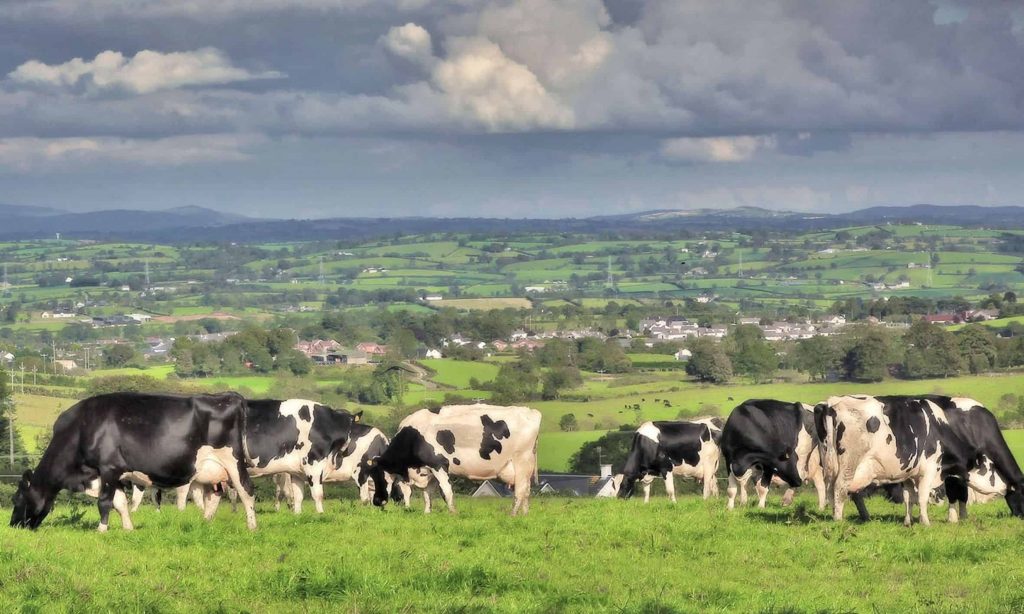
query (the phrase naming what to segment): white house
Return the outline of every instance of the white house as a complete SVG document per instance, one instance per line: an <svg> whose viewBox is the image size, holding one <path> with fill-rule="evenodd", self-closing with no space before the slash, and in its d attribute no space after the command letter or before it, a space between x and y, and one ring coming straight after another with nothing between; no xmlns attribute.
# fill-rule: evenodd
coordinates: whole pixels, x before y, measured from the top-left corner
<svg viewBox="0 0 1024 614"><path fill-rule="evenodd" d="M674 354L675 361L688 361L692 357L692 353L690 350L683 348L685 349L681 349Z"/></svg>

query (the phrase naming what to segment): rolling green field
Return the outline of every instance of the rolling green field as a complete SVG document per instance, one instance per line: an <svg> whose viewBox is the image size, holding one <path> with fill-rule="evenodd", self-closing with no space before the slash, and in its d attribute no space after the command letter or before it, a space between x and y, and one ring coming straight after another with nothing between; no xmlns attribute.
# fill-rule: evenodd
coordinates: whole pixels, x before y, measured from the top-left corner
<svg viewBox="0 0 1024 614"><path fill-rule="evenodd" d="M198 509L156 511L148 505L135 514L136 532L123 533L114 519L110 533L96 533L96 507L59 506L36 533L0 526L0 611L185 611L512 612L889 612L931 611L1009 612L1024 609L1020 541L1024 524L1009 516L1002 502L973 506L967 522L948 525L938 505L931 508L933 526L904 528L897 506L875 498L869 502L875 521L836 523L815 510L807 493L790 508L780 508L774 494L766 511L749 508L728 512L721 498L705 502L689 494L673 506L660 496L646 506L638 501L534 497L529 517L509 517L509 500L458 498L459 515L364 507L353 501L329 501L325 515L274 513L268 503L258 505L259 531L246 531L243 516L223 506L211 524L202 522Z"/></svg>

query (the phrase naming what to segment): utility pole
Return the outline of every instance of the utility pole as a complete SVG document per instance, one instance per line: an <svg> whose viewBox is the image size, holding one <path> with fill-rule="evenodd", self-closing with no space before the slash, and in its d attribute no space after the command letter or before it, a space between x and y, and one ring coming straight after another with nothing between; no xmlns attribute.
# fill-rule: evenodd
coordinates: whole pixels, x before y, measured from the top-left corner
<svg viewBox="0 0 1024 614"><path fill-rule="evenodd" d="M319 261L319 283L322 287L325 281L324 266L324 261L323 256L320 256Z"/></svg>
<svg viewBox="0 0 1024 614"><path fill-rule="evenodd" d="M742 278L743 268L742 248L738 248L739 259L738 274L738 278Z"/></svg>
<svg viewBox="0 0 1024 614"><path fill-rule="evenodd" d="M607 280L606 284L608 287L612 287L614 283L612 271L612 258L609 254L607 261Z"/></svg>
<svg viewBox="0 0 1024 614"><path fill-rule="evenodd" d="M9 436L9 458L10 466L13 467L14 463L14 404L13 400L14 386L14 370L12 367L11 372L11 387L8 396L5 400L7 407L7 425Z"/></svg>
<svg viewBox="0 0 1024 614"><path fill-rule="evenodd" d="M148 291L150 284L150 272L149 263L147 259L144 264L145 269L145 286Z"/></svg>

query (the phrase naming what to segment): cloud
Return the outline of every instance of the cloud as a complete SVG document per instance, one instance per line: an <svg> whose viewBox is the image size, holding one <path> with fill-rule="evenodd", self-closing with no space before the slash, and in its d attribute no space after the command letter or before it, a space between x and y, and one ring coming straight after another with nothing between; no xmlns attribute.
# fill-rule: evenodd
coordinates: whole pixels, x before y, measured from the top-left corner
<svg viewBox="0 0 1024 614"><path fill-rule="evenodd" d="M270 71L256 74L237 67L219 50L208 47L193 51L164 53L144 49L129 59L117 51L103 51L90 61L76 58L61 64L51 65L35 60L26 61L7 75L15 83L70 88L83 84L88 89L102 90L117 89L140 94L189 86L220 84L258 79L282 77L281 73Z"/></svg>
<svg viewBox="0 0 1024 614"><path fill-rule="evenodd" d="M373 9L391 11L415 11L428 6L432 0L219 0L215 2L203 0L22 0L0 8L0 14L14 18L57 19L84 19L185 17L195 19L222 19L241 14L299 11L351 13Z"/></svg>
<svg viewBox="0 0 1024 614"><path fill-rule="evenodd" d="M574 121L572 109L549 92L528 67L512 60L493 42L479 38L449 40L449 55L433 69L431 81L444 95L450 111L456 119L471 125L478 125L491 132L537 129L567 129L572 127Z"/></svg>
<svg viewBox="0 0 1024 614"><path fill-rule="evenodd" d="M114 162L148 166L176 166L217 162L237 162L249 159L248 150L264 142L266 138L256 135L212 134L169 137L158 139L129 139L106 137L75 137L50 139L29 137L0 138L0 169L10 169L22 173L43 170L63 169L91 164Z"/></svg>
<svg viewBox="0 0 1024 614"><path fill-rule="evenodd" d="M706 162L716 163L723 162L727 163L747 161L760 151L775 149L776 140L771 137L737 136L739 137L715 137L701 138L685 137L662 140L660 152L663 157L670 160L699 163Z"/></svg>
<svg viewBox="0 0 1024 614"><path fill-rule="evenodd" d="M381 42L386 50L394 57L399 58L419 67L428 68L434 63L435 59L433 52L431 35L426 29L412 22L403 25L390 28L386 35L381 37Z"/></svg>

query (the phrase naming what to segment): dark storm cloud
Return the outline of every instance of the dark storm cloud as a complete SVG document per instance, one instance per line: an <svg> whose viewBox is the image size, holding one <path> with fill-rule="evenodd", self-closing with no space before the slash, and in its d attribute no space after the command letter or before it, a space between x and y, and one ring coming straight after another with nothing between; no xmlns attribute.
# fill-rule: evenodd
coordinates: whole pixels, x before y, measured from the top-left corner
<svg viewBox="0 0 1024 614"><path fill-rule="evenodd" d="M132 152L147 152L148 164L244 164L266 159L268 144L291 138L289 164L302 164L302 142L316 140L307 154L323 153L324 139L381 139L417 152L432 143L448 152L447 160L491 159L515 181L558 168L571 175L558 191L575 204L592 197L588 172L614 169L651 182L617 198L621 202L664 204L690 168L722 164L775 183L781 166L822 156L857 156L857 140L883 134L923 148L922 136L962 132L988 134L993 151L1024 128L1024 54L1020 8L1010 3L772 0L710 2L703 0L224 0L214 3L195 0L31 0L0 5L0 174L30 175L41 167L49 173L81 163L83 150L119 164L131 164ZM833 187L826 202L805 197L808 206L844 204L845 187ZM419 177L427 162L416 156L399 173ZM773 194L807 194L801 186L775 186ZM196 155L197 144L216 142L212 155ZM454 199L437 187L439 208ZM939 139L943 147L956 148L956 140Z"/></svg>

